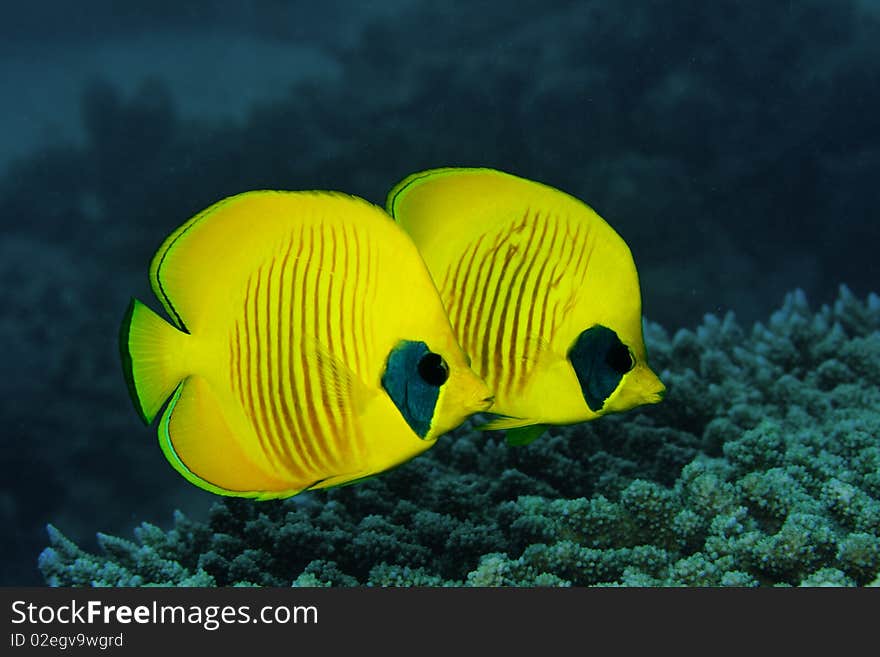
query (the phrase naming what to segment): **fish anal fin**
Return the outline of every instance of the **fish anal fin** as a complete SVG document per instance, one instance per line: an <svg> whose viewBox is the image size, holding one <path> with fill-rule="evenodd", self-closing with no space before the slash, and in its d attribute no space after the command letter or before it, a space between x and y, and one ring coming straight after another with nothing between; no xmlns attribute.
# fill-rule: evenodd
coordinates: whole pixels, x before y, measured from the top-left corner
<svg viewBox="0 0 880 657"><path fill-rule="evenodd" d="M297 493L308 485L282 479L271 467L259 449L259 443L255 436L236 435L225 419L222 407L208 382L201 376L194 375L188 377L177 387L159 424L159 440L163 453L174 468L191 483L216 494L232 496L264 498L287 497Z"/></svg>

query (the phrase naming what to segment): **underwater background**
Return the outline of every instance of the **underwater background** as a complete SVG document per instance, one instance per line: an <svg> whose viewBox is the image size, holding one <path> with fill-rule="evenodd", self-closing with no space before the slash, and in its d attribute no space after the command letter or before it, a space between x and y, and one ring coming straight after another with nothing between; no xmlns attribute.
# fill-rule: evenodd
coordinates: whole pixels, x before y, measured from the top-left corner
<svg viewBox="0 0 880 657"><path fill-rule="evenodd" d="M876 581L880 567L880 305L876 251L880 236L880 1L866 0L732 1L642 1L306 2L214 0L136 3L87 0L76 3L37 1L4 8L0 28L4 96L0 111L0 343L4 348L0 401L0 584L534 584L861 585ZM258 188L343 190L381 204L390 187L411 172L438 166L490 166L553 185L589 202L630 244L640 274L651 364L670 389L663 404L580 426L558 429L527 447L509 448L501 434L481 434L465 426L399 469L362 484L275 502L223 501L187 483L171 469L129 401L118 360L117 329L131 295L152 300L146 273L152 254L173 228L223 196Z"/></svg>

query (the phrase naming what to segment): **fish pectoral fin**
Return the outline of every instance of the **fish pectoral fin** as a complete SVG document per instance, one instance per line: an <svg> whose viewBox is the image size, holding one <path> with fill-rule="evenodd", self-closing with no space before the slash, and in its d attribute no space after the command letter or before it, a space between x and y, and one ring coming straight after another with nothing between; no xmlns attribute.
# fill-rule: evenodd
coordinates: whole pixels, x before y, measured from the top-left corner
<svg viewBox="0 0 880 657"><path fill-rule="evenodd" d="M192 375L178 385L163 415L158 428L160 447L171 465L191 483L216 494L232 496L262 498L285 497L296 494L302 488L292 488L290 483L275 476L260 449L256 435L237 435L230 427L225 418L222 406L208 382L202 376Z"/></svg>
<svg viewBox="0 0 880 657"><path fill-rule="evenodd" d="M527 336L525 339L527 346L526 352L534 355L527 361L533 366L543 365L549 367L561 361L567 361L567 356L554 350L549 341L545 338L537 336Z"/></svg>
<svg viewBox="0 0 880 657"><path fill-rule="evenodd" d="M378 393L370 389L357 373L347 364L331 352L316 339L308 337L304 339L304 348L306 352L306 360L309 366L316 368L322 386L330 393L331 403L344 414L361 415L370 399Z"/></svg>
<svg viewBox="0 0 880 657"><path fill-rule="evenodd" d="M526 445L532 442L544 434L549 425L538 423L534 419L510 417L499 417L479 427L480 430L505 430L507 443L514 446Z"/></svg>
<svg viewBox="0 0 880 657"><path fill-rule="evenodd" d="M522 446L527 445L541 437L548 430L548 425L542 424L536 424L523 427L509 429L506 433L506 442L512 446Z"/></svg>
<svg viewBox="0 0 880 657"><path fill-rule="evenodd" d="M505 416L499 416L478 427L478 429L484 431L505 430L534 425L538 422L534 419Z"/></svg>
<svg viewBox="0 0 880 657"><path fill-rule="evenodd" d="M563 362L567 361L566 356L560 354L554 350L547 339L536 336L528 336L523 339L525 344L524 353L529 355L521 358L521 366L524 372L524 377L528 379L532 379L536 372L554 368Z"/></svg>
<svg viewBox="0 0 880 657"><path fill-rule="evenodd" d="M351 472L332 476L321 480L310 486L308 490L313 490L353 485L374 477L379 473L366 474L363 472Z"/></svg>

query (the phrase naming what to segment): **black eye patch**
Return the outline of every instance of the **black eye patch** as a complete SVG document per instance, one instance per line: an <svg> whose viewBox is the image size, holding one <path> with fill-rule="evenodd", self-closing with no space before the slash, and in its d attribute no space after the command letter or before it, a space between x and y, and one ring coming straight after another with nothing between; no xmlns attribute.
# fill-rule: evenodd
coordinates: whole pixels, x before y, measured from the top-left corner
<svg viewBox="0 0 880 657"><path fill-rule="evenodd" d="M597 412L602 409L606 400L618 386L623 375L632 369L635 363L629 349L619 339L614 331L602 325L596 325L580 333L568 354L581 388L584 399L591 410Z"/></svg>
<svg viewBox="0 0 880 657"><path fill-rule="evenodd" d="M419 437L425 438L430 428L439 394L439 388L448 380L449 372L447 364L439 354L430 351L424 342L416 341L402 340L389 354L382 380L383 387L408 424Z"/></svg>

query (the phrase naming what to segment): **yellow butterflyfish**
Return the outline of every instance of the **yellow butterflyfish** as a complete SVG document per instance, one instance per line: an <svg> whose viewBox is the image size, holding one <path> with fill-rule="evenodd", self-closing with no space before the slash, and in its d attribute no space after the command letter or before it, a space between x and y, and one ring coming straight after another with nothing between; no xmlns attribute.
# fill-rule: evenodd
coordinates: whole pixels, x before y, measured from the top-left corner
<svg viewBox="0 0 880 657"><path fill-rule="evenodd" d="M158 426L160 446L171 465L191 483L218 494L262 498L288 497L304 490L349 483L392 468L431 447L439 437L491 403L487 386L468 366L430 276L411 239L379 208L357 197L330 192L254 191L224 199L189 220L167 238L149 267L151 284L174 326L133 298L121 328L121 353L125 375L137 410L148 424L168 401Z"/></svg>
<svg viewBox="0 0 880 657"><path fill-rule="evenodd" d="M619 235L585 203L552 187L492 169L443 168L412 174L392 189L385 208L414 240L437 285L459 343L472 360L472 367L488 384L496 399L490 412L502 416L484 425L485 429L508 429L508 442L524 445L541 435L548 425L572 424L660 401L666 388L649 367L643 339L639 280L630 249Z"/></svg>

